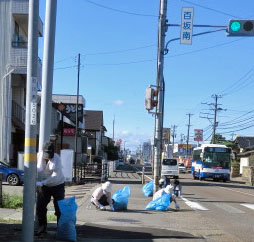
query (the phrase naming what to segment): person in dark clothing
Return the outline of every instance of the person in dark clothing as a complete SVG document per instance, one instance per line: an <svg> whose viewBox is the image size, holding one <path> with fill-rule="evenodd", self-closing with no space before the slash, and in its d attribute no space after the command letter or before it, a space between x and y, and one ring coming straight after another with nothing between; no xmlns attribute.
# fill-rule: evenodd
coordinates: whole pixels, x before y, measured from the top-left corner
<svg viewBox="0 0 254 242"><path fill-rule="evenodd" d="M51 199L52 196L54 200L55 214L57 217L57 222L59 219L61 214L58 205L57 201L64 199L65 195L65 185L64 183L65 179L63 174L61 160L58 154L54 153L54 147L52 143L46 142L43 147L43 152L39 152L37 156L37 174L38 178L36 183L37 191L37 196L36 213L38 221L38 229L36 233L38 235L46 232L47 226L47 206Z"/></svg>

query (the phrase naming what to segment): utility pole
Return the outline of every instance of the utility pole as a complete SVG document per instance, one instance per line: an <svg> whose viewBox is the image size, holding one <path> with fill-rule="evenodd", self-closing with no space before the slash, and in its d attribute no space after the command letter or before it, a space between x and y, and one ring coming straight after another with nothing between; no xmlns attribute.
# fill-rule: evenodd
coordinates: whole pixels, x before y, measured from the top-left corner
<svg viewBox="0 0 254 242"><path fill-rule="evenodd" d="M23 203L22 231L22 242L34 242L34 216L35 196L36 168L37 161L36 148L37 120L37 76L38 54L38 29L39 7L39 0L30 0L29 3L28 36L28 55L27 65L26 104L25 140L24 165L24 174L25 172L24 180Z"/></svg>
<svg viewBox="0 0 254 242"><path fill-rule="evenodd" d="M190 119L191 115L194 115L190 113L186 114L189 116L188 121L188 126L187 124L188 128L187 135L187 140L186 155L187 156L186 159L188 156L188 151L189 139L189 135L190 125L191 127L190 123Z"/></svg>
<svg viewBox="0 0 254 242"><path fill-rule="evenodd" d="M173 125L173 129L172 136L173 140L172 138L172 144L174 150L174 141L176 136L176 132L175 134L177 126L175 125Z"/></svg>
<svg viewBox="0 0 254 242"><path fill-rule="evenodd" d="M154 194L158 189L160 174L160 168L162 148L162 131L163 117L164 95L164 78L163 73L164 59L165 37L167 29L167 22L166 18L167 8L167 0L160 0L160 10L159 14L158 33L158 43L157 66L157 70L156 85L158 92L158 103L156 107L155 126L154 149L154 189L153 187Z"/></svg>
<svg viewBox="0 0 254 242"><path fill-rule="evenodd" d="M39 151L42 151L44 143L47 141L49 141L51 129L51 121L52 99L53 73L54 61L55 37L57 0L47 0L46 3L45 29L44 46L43 60L42 77L42 82L41 103L40 124L39 147Z"/></svg>
<svg viewBox="0 0 254 242"><path fill-rule="evenodd" d="M216 128L217 124L216 117L217 119L218 104L217 102L218 98L218 94L217 96L216 94L211 97L215 98L214 111L214 116L213 131L213 136L212 143L215 144L215 140Z"/></svg>
<svg viewBox="0 0 254 242"><path fill-rule="evenodd" d="M222 98L220 97L222 96L218 95L215 94L211 97L215 99L215 102L213 103L203 103L201 104L206 104L213 107L214 108L210 108L210 111L214 111L213 118L209 115L213 115L210 113L202 113L200 114L207 115L207 117L204 117L200 116L200 118L204 118L208 119L211 124L213 127L212 137L212 141L213 145L215 143L216 127L218 126L217 117L217 112L222 110L226 111L226 109L223 109L217 106L221 105L222 104L218 104L218 98ZM213 123L212 121L213 119Z"/></svg>
<svg viewBox="0 0 254 242"><path fill-rule="evenodd" d="M77 91L76 108L76 116L75 133L75 149L74 153L75 151L74 164L74 181L76 184L77 180L77 146L78 130L78 124L79 126L78 117L78 112L79 96L79 86L80 70L80 54L78 54L78 68L77 85Z"/></svg>
<svg viewBox="0 0 254 242"><path fill-rule="evenodd" d="M115 121L115 117L114 115L113 124L113 143L114 141L114 131Z"/></svg>

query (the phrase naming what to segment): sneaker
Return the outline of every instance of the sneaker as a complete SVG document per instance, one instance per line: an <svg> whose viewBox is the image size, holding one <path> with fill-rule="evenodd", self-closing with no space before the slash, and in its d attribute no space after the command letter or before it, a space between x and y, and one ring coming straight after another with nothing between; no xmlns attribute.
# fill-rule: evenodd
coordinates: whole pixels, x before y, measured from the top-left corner
<svg viewBox="0 0 254 242"><path fill-rule="evenodd" d="M36 236L47 233L47 226L45 225L40 225L35 233L35 235L38 235Z"/></svg>

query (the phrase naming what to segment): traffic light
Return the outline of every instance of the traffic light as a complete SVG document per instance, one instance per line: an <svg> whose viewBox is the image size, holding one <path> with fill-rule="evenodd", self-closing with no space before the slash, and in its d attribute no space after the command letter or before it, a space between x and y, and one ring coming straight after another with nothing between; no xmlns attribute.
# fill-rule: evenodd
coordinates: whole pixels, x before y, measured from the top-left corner
<svg viewBox="0 0 254 242"><path fill-rule="evenodd" d="M254 20L230 20L227 29L227 36L254 36Z"/></svg>
<svg viewBox="0 0 254 242"><path fill-rule="evenodd" d="M149 111L151 110L157 105L158 101L157 102L158 91L150 87L148 87L147 89L146 87L145 100L145 108Z"/></svg>

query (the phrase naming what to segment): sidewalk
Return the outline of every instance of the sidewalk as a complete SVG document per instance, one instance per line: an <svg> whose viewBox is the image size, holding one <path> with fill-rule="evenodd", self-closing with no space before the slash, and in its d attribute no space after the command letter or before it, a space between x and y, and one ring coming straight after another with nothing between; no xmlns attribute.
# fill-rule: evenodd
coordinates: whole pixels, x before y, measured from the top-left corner
<svg viewBox="0 0 254 242"><path fill-rule="evenodd" d="M91 206L90 201L91 195L93 191L100 184L88 184L66 187L66 197L76 196L78 205L76 229L77 231L77 241L128 241L132 240L139 241L161 241L170 240L175 242L185 240L185 241L198 242L204 241L203 238L192 234L187 231L180 231L171 225L171 230L169 230L169 219L176 219L181 212L177 212L173 210L165 212L149 211L145 210L146 205L150 202L152 198L145 197L142 192L141 176L132 171L128 172L114 172L109 180L113 183L113 193L127 185L130 186L131 194L128 205L128 210L112 212L108 210L104 211L96 210L94 206ZM22 230L21 220L17 224L13 222L0 222L0 241L21 241ZM48 234L38 237L35 236L35 241L56 241L55 237L56 233L56 223L48 223ZM23 212L19 210L0 209L0 217L20 220ZM183 220L181 218L179 222Z"/></svg>

